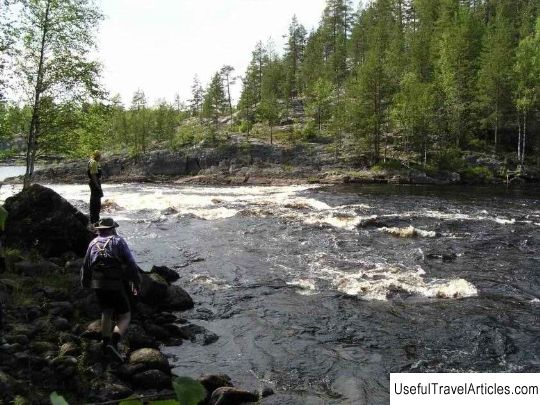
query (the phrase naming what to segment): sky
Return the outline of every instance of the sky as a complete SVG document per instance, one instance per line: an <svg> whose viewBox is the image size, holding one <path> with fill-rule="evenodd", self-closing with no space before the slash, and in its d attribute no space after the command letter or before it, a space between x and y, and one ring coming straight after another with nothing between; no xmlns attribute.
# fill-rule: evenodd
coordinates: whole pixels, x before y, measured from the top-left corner
<svg viewBox="0 0 540 405"><path fill-rule="evenodd" d="M191 98L191 86L196 73L205 87L211 76L227 63L235 68L234 75L243 75L249 63L253 49L260 39L264 44L271 38L277 52L281 53L292 17L296 15L299 21L309 31L318 25L326 0L98 0L105 16L98 33L98 57L103 65L103 84L111 95L120 94L125 105L129 105L134 92L138 89L143 90L150 105L162 98L172 103L177 92L184 102ZM239 97L240 83L233 90L233 95Z"/></svg>

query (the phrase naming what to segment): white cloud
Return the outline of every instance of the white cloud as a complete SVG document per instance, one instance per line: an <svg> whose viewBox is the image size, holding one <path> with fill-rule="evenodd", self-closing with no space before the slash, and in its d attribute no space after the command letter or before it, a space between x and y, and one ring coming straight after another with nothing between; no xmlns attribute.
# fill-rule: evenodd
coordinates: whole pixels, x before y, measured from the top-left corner
<svg viewBox="0 0 540 405"><path fill-rule="evenodd" d="M194 74L198 74L203 84L208 82L212 74L225 64L233 65L238 75L244 73L256 43L261 39L264 43L271 37L278 51L282 50L283 40L293 15L309 30L317 25L325 4L324 0L101 0L102 9L107 17L99 30L99 57L104 65L104 84L111 94L120 93L125 104L129 105L133 92L139 88L145 91L148 99L152 102L161 97L171 101L177 91L183 100L190 99L190 89Z"/></svg>

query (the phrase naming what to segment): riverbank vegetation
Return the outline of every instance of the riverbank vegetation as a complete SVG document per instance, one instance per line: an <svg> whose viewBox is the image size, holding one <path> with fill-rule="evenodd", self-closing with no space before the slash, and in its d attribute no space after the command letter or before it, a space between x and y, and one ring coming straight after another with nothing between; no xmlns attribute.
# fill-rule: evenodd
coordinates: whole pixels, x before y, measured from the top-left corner
<svg viewBox="0 0 540 405"><path fill-rule="evenodd" d="M538 121L540 76L540 0L376 0L356 8L348 0L328 0L318 26L310 32L294 17L286 34L286 46L281 52L271 43L258 43L252 54L252 60L245 72L237 72L229 65L218 68L205 87L195 76L189 100L183 101L178 95L173 102L161 100L151 106L142 89L137 89L127 106L118 95L106 97L95 87L97 66L88 61L86 75L62 96L45 88L39 100L21 104L4 98L0 105L0 138L5 149L17 148L17 138L23 146L47 155L84 156L94 149L140 155L157 148L175 149L199 143L213 144L248 140L284 144L313 142L326 144L338 159L343 154L356 155L369 166L393 165L446 170L462 170L464 150L494 156L511 169L525 165L538 165L540 142ZM2 45L8 58L31 45L9 46L18 43L4 30ZM231 99L231 88L236 81L243 87L237 105ZM87 31L96 25L101 16L92 14ZM17 31L17 20L3 23ZM35 1L36 7L45 6L49 1ZM35 128L36 110L39 114L39 127ZM62 70L55 77L70 74Z"/></svg>

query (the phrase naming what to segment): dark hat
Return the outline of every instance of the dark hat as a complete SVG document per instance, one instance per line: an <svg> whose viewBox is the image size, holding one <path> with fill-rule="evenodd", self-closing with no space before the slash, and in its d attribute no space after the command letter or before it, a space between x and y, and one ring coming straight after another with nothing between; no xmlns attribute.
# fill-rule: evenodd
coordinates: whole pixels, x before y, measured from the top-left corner
<svg viewBox="0 0 540 405"><path fill-rule="evenodd" d="M101 219L96 223L94 224L94 228L99 230L100 229L107 229L119 227L118 223L117 223L112 219L114 218L106 217Z"/></svg>

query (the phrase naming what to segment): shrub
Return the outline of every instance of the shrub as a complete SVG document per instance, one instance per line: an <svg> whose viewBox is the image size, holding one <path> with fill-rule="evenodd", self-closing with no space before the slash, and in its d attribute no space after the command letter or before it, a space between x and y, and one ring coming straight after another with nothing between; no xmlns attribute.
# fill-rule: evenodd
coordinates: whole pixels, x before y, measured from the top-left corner
<svg viewBox="0 0 540 405"><path fill-rule="evenodd" d="M440 170L453 171L458 171L463 168L464 164L462 153L459 149L452 148L441 152L437 158L435 162L435 166Z"/></svg>
<svg viewBox="0 0 540 405"><path fill-rule="evenodd" d="M487 167L483 166L474 166L472 167L468 167L460 171L461 178L463 182L470 183L479 183L481 184L489 182L493 178L493 174Z"/></svg>

